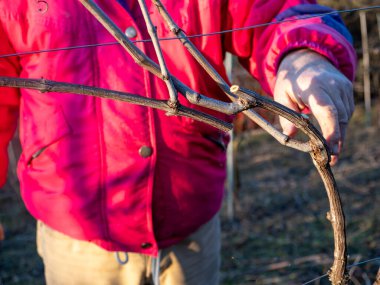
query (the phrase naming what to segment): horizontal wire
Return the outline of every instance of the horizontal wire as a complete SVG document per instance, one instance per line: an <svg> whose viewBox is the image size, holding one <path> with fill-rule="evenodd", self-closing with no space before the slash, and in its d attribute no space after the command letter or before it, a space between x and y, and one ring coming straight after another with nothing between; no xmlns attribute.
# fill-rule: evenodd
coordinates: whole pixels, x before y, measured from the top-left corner
<svg viewBox="0 0 380 285"><path fill-rule="evenodd" d="M349 269L355 266L361 265L367 263L379 260L380 262L380 257L376 257L376 258L369 259L361 262L355 263L351 265L347 266L347 269ZM328 273L322 275L311 280L304 283L301 284L304 285L310 284L315 281L319 280L328 276Z"/></svg>
<svg viewBox="0 0 380 285"><path fill-rule="evenodd" d="M374 258L360 262L353 264L349 266L348 265L348 269L355 266L360 265L374 261L375 261L379 260L380 262L380 257L375 257L377 258Z"/></svg>
<svg viewBox="0 0 380 285"><path fill-rule="evenodd" d="M309 15L303 15L299 16L296 18L285 19L280 21L264 23L250 26L243 27L220 31L202 34L190 36L186 36L189 38L204 36L210 36L233 32L237 31L253 29L267 26L274 25L286 22L292 22L296 21L309 19L314 18L319 18L330 15L362 11L379 9L380 5L375 5L377 6L370 6L350 9L340 10L336 10L329 12L322 13Z"/></svg>
<svg viewBox="0 0 380 285"><path fill-rule="evenodd" d="M317 14L310 15L300 16L296 18L287 19L280 21L264 23L260 24L237 28L232 29L213 32L201 34L187 35L187 38L197 38L202 37L213 36L240 31L253 29L273 25L280 24L286 22L292 22L296 21L309 19L314 18L319 18L330 15L346 13L362 11L380 9L380 4L375 6L362 7L350 9L340 10L336 10L329 12ZM99 43L95 44L89 44L72 46L59 48L55 48L33 51L19 52L10 54L0 55L0 58L3 58L19 56L24 56L43 53L52 52L64 51L76 49L97 47L106 46L116 45L120 43L116 42ZM164 38L159 38L160 41L165 41L178 40L178 37L168 37ZM151 42L151 39L144 39L142 40L131 41L134 43Z"/></svg>
<svg viewBox="0 0 380 285"><path fill-rule="evenodd" d="M190 35L185 36L188 38L197 38L202 37L213 36L240 31L253 29L273 25L280 24L286 22L292 22L296 21L309 19L314 18L319 18L330 15L346 13L379 9L380 9L380 5L373 6L361 7L357 8L340 10L336 10L329 12L317 14L310 15L300 16L296 18L287 19L280 21L264 23L260 24L237 28L213 32L200 34ZM42 53L64 51L76 49L97 47L106 46L116 45L120 43L116 42L113 42L79 45L60 48L56 48L33 51L21 52L10 54L0 55L0 58L3 58L19 56L24 56ZM349 268L367 263L378 260L380 260L380 257L375 258L356 263L346 267ZM319 280L328 276L328 273L325 274L304 283L301 285L306 285L318 280ZM160 41L165 41L178 40L178 37L168 37L164 38L159 38ZM134 43L149 42L153 41L150 39L145 39L141 40L131 41Z"/></svg>
<svg viewBox="0 0 380 285"><path fill-rule="evenodd" d="M304 283L301 284L304 285L310 284L315 281L319 280L328 276L328 273L325 274L320 276Z"/></svg>

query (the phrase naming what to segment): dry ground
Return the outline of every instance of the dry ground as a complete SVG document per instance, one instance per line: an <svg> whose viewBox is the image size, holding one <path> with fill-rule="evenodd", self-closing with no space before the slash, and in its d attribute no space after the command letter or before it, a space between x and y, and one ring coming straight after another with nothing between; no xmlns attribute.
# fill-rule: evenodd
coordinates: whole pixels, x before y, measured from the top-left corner
<svg viewBox="0 0 380 285"><path fill-rule="evenodd" d="M302 284L325 273L328 269L331 263L333 249L331 228L325 217L328 207L327 199L318 175L314 169L308 155L283 147L262 132L241 134L236 141L238 145L237 160L240 186L236 193L235 206L235 219L229 222L223 214L222 284ZM348 135L346 146L339 165L334 170L341 194L347 221L348 247L350 263L359 262L380 256L380 190L380 144L379 125L370 127L364 126L362 113L359 107L356 113ZM16 191L12 190L8 185L4 191L0 191L0 222L5 226L6 239L0 243L0 285L43 285L43 266L35 251L34 221L26 212ZM352 267L353 284L370 284L380 264L380 259L365 264ZM326 277L308 284L328 284Z"/></svg>
<svg viewBox="0 0 380 285"><path fill-rule="evenodd" d="M237 194L236 205L236 216L234 222L224 222L223 241L223 270L224 284L302 284L327 272L331 263L333 249L332 230L325 216L328 209L328 201L321 181L308 155L279 145L266 135L259 133L255 135L246 134L237 138L238 148L237 162L240 178L240 187ZM380 263L380 139L379 126L366 127L363 121L363 110L359 107L351 124L346 144L339 165L333 168L340 191L346 217L349 260L351 264L378 257L378 260L351 268L353 284L373 284L368 281L373 280ZM327 277L309 284L329 284Z"/></svg>

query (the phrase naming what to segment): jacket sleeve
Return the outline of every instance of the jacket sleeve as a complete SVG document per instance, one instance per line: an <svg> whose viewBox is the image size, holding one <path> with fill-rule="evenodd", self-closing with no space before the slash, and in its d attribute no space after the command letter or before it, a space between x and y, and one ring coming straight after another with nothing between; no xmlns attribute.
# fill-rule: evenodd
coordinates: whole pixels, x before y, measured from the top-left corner
<svg viewBox="0 0 380 285"><path fill-rule="evenodd" d="M236 1L230 0L227 9L226 29L232 29L244 27L257 26L254 28L250 28L230 33L225 36L225 42L226 50L238 56L241 63L260 83L263 88L268 94L272 94L279 64L286 54L295 49L308 48L326 57L350 80L354 80L356 65L356 56L351 36L338 15L329 8L318 5L315 1L301 0L244 0ZM325 13L329 15L320 16Z"/></svg>
<svg viewBox="0 0 380 285"><path fill-rule="evenodd" d="M16 88L0 87L0 187L4 185L7 177L8 159L7 149L9 142L13 136L16 128L19 109L19 93ZM0 58L0 76L6 76L17 77L19 73L20 68L18 60L16 57L6 57L4 58ZM11 46L1 22L0 23L0 55L12 54L14 51Z"/></svg>

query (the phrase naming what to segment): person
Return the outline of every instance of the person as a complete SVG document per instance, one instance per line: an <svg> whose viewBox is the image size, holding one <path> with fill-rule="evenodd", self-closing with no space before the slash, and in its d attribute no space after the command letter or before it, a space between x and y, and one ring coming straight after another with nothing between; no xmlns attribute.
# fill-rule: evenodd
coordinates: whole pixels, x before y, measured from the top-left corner
<svg viewBox="0 0 380 285"><path fill-rule="evenodd" d="M44 261L47 284L144 284L153 279L165 285L218 284L220 237L218 213L221 206L225 176L225 146L229 136L214 128L188 118L167 115L161 111L115 101L72 94L44 93L28 89L1 88L0 103L0 181L5 183L7 163L7 145L15 131L18 120L23 151L18 165L21 193L27 209L38 221L38 250ZM277 101L297 111L308 110L314 114L333 153L333 164L337 159L344 139L347 123L354 109L352 88L355 66L355 54L349 34L337 15L301 18L305 16L331 11L310 0L243 0L233 1L208 0L204 1L162 1L171 15L187 35L202 34L273 22L256 28L191 39L216 69L225 77L223 59L226 51L236 55L242 64ZM169 99L165 83L143 69L118 45L69 49L73 46L114 42L113 38L78 1L37 1L16 0L0 2L0 55L31 52L31 54L0 58L0 76L46 79L118 90L156 99ZM170 73L198 92L225 101L225 95L192 58L179 41L160 41ZM98 4L138 47L156 61L152 43L143 40L149 38L137 1L97 0ZM148 1L149 11L160 39L173 36L153 5ZM294 135L294 127L285 121L281 121L285 134ZM210 114L229 121L231 117L208 110ZM62 49L58 51L40 52L52 49ZM181 99L183 106L191 105Z"/></svg>

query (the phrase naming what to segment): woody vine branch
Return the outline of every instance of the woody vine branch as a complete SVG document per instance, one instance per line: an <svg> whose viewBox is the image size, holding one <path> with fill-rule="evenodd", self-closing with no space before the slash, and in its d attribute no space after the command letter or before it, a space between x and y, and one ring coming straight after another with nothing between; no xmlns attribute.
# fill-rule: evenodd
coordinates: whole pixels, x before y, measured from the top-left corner
<svg viewBox="0 0 380 285"><path fill-rule="evenodd" d="M307 118L271 100L261 96L252 91L236 86L230 87L216 71L176 24L159 0L152 0L171 30L206 71L232 101L228 103L213 99L196 92L171 75L167 69L165 63L155 30L148 13L144 0L139 0L148 30L153 42L160 65L158 65L137 48L95 3L90 0L79 0L117 40L126 50L138 64L156 76L165 81L169 92L169 99L166 101L147 98L138 95L92 87L45 80L27 79L0 77L0 86L35 89L44 92L58 92L80 94L112 99L159 109L166 111L170 115L187 116L211 125L221 130L226 131L232 128L230 124L202 112L187 108L179 104L177 97L177 92L182 95L191 103L227 114L234 114L242 112L270 134L282 144L309 153L320 175L326 190L330 205L330 211L327 216L332 225L334 237L334 261L329 275L333 285L342 285L348 283L346 266L347 262L345 225L344 216L337 186L329 164L330 156L325 140ZM262 108L268 111L284 117L293 123L308 136L309 140L304 142L293 139L283 134L255 112L252 108Z"/></svg>
<svg viewBox="0 0 380 285"><path fill-rule="evenodd" d="M330 212L326 215L332 225L334 237L334 261L329 274L329 278L333 285L338 285L347 284L348 280L347 268L346 239L344 215L339 194L335 180L329 164L330 156L326 143L323 137L307 118L273 101L263 98L251 90L243 89L233 85L230 90L227 90L228 85L208 62L187 37L182 30L178 27L162 4L160 0L152 0L159 12L166 22L172 32L180 39L183 44L200 64L217 83L226 94L232 101L242 100L257 107L260 107L276 114L284 117L293 123L309 137L309 144L311 148L310 154L314 164L318 171L323 181L329 199L330 207ZM247 110L243 112L251 119L260 125L278 140L279 142L289 146L290 138L281 136L278 132L274 131L271 125L266 123L257 113L252 110ZM231 91L235 96L231 95L229 91Z"/></svg>

